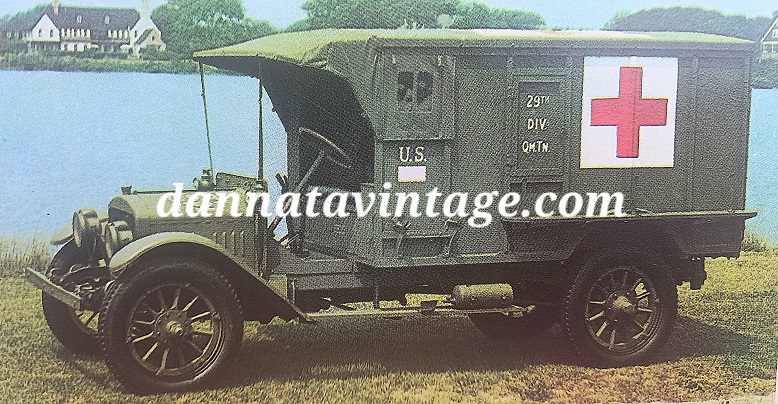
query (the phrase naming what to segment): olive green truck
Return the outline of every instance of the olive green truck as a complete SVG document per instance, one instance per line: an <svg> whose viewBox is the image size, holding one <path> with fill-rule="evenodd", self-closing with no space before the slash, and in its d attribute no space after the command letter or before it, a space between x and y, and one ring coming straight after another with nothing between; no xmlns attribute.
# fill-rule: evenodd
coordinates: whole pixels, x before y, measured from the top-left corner
<svg viewBox="0 0 778 404"><path fill-rule="evenodd" d="M650 361L670 335L677 312L676 288L687 282L693 290L704 285L706 257L738 257L746 220L756 214L745 210L752 42L704 34L489 30L420 30L328 30L274 35L193 55L196 62L257 77L260 93L266 91L286 133L287 173L275 175L284 193L319 192L318 209L329 194L349 193L341 215L304 215L272 218L252 211L245 215L196 215L159 213L204 193L236 193L241 201L270 189L263 170L263 155L280 152L264 146L261 126L258 176L204 170L191 189L139 191L127 186L108 205L107 214L84 208L51 241L61 247L48 268L27 269L27 278L42 290L43 312L53 333L71 352L103 354L111 372L130 392L148 393L199 388L226 367L240 348L244 320L266 323L276 318L314 324L332 317L466 314L486 336L520 340L544 333L556 322L584 365L621 366ZM493 204L476 211L469 199L464 208L438 215L396 212L388 216L375 209L362 214L353 194L441 194L428 208L438 212L446 195L517 195L506 210Z"/></svg>

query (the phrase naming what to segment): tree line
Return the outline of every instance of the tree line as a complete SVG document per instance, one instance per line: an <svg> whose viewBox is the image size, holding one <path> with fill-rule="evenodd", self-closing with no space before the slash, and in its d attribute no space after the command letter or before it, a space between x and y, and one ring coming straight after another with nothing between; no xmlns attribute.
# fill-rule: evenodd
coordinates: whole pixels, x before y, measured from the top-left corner
<svg viewBox="0 0 778 404"><path fill-rule="evenodd" d="M506 28L511 29L540 29L547 23L539 13L522 10L491 7L482 3L459 0L308 0L301 6L308 16L283 29L272 26L268 21L254 19L246 15L243 0L168 0L153 10L152 18L161 30L169 51L164 55L147 55L171 58L188 58L195 51L234 44L274 33L329 28L431 28L446 27L464 29ZM758 41L773 21L767 16L751 17L724 14L718 11L694 7L661 7L617 14L601 28L608 30L637 31L684 31L716 34ZM47 5L41 5L20 14L38 12ZM0 24L12 17L8 15L0 18Z"/></svg>
<svg viewBox="0 0 778 404"><path fill-rule="evenodd" d="M274 27L266 21L252 19L246 16L242 0L169 0L153 10L152 17L160 29L171 52L187 57L194 51L228 45L274 33L330 28L349 28L390 29L403 27L412 28L437 28L441 26L464 29L484 28L538 29L546 25L542 15L529 11L488 7L486 4L465 2L458 0L308 0L301 7L309 15L283 30Z"/></svg>
<svg viewBox="0 0 778 404"><path fill-rule="evenodd" d="M242 42L278 32L278 30L265 20L256 20L246 16L243 0L169 0L152 10L152 19L160 30L169 50L169 54L186 58L190 57L193 52L200 50L220 47Z"/></svg>
<svg viewBox="0 0 778 404"><path fill-rule="evenodd" d="M706 9L699 7L662 7L641 10L637 12L625 12L619 13L612 18L602 28L606 30L631 31L671 31L708 33L756 41L760 40L771 24L774 18L778 15L778 10L774 13L773 18L764 16L748 17L741 15L727 15L715 10Z"/></svg>
<svg viewBox="0 0 778 404"><path fill-rule="evenodd" d="M494 8L481 3L463 2L459 0L308 0L301 7L308 13L307 17L292 24L286 31L297 31L311 29L336 28L349 28L388 29L403 27L428 28L438 28L442 26L447 28L472 29L506 28L515 29L536 29L545 25L545 20L541 15L534 12L514 9Z"/></svg>
<svg viewBox="0 0 778 404"><path fill-rule="evenodd" d="M460 29L537 29L545 27L546 22L540 14L531 11L490 7L482 3L459 0L308 0L301 6L308 16L281 30L262 20L255 20L246 16L242 0L169 0L154 10L152 14L172 52L186 57L197 50L228 45L274 33L330 28L437 28L441 26ZM758 41L778 14L778 9L771 18L766 16L748 17L740 15L728 15L719 11L695 7L661 7L618 13L602 26L603 30L636 31L671 31L708 33Z"/></svg>

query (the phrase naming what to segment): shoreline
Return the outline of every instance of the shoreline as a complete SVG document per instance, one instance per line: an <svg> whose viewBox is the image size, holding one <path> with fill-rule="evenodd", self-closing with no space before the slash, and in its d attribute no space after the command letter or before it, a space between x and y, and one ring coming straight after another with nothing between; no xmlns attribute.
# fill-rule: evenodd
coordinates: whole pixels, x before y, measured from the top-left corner
<svg viewBox="0 0 778 404"><path fill-rule="evenodd" d="M98 72L103 73L120 72L187 74L195 74L199 72L197 62L190 59L153 60L108 57L104 58L94 58L83 56L56 56L36 53L28 54L0 54L0 71L45 71L68 72ZM778 89L778 59L761 58L753 60L751 74L751 89ZM219 69L205 65L205 74L241 75L238 73Z"/></svg>
<svg viewBox="0 0 778 404"><path fill-rule="evenodd" d="M104 73L127 72L150 73L185 74L199 74L198 63L190 59L152 60L121 58L95 58L76 56L55 56L39 54L29 54L9 55L0 55L0 71L43 71L66 72L91 72ZM238 74L204 65L206 74L215 74L234 75Z"/></svg>

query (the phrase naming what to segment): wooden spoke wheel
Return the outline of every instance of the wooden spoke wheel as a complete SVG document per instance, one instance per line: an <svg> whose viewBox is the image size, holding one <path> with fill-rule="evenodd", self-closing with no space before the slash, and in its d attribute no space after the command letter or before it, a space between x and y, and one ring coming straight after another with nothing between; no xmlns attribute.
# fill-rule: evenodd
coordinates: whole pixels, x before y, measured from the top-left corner
<svg viewBox="0 0 778 404"><path fill-rule="evenodd" d="M651 358L668 338L672 330L677 311L677 296L675 282L667 267L655 255L639 252L616 253L604 253L588 261L578 275L566 299L565 322L569 337L575 350L587 363L597 366L621 366L641 363Z"/></svg>
<svg viewBox="0 0 778 404"><path fill-rule="evenodd" d="M112 288L106 300L100 321L100 336L109 369L128 390L137 393L150 393L185 390L200 387L215 376L230 360L239 348L242 339L243 323L240 307L232 287L217 271L208 266L198 263L175 261L142 272Z"/></svg>

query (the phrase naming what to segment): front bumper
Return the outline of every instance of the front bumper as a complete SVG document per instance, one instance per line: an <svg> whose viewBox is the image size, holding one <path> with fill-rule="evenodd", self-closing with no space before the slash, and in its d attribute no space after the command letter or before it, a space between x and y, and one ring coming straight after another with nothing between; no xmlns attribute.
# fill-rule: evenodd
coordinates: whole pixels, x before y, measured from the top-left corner
<svg viewBox="0 0 778 404"><path fill-rule="evenodd" d="M77 310L82 310L82 298L75 294L53 283L43 274L31 268L25 268L25 276L27 280L39 289L63 303Z"/></svg>

